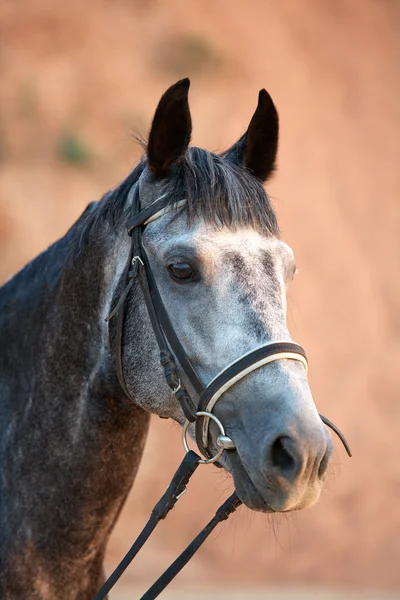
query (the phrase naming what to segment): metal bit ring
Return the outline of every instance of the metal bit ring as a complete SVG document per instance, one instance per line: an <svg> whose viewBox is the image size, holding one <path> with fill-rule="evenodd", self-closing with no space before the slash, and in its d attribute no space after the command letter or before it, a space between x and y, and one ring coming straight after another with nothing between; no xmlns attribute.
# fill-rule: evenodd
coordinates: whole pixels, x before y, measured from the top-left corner
<svg viewBox="0 0 400 600"><path fill-rule="evenodd" d="M226 436L225 430L220 420L213 414L209 412L203 411L196 412L196 416L208 417L214 421L218 427L220 431L220 436ZM186 420L182 428L182 442L186 452L190 451L187 441L187 432L190 422ZM225 448L221 447L217 454L209 459L201 459L198 463L205 464L211 464L217 461L221 457L223 453Z"/></svg>

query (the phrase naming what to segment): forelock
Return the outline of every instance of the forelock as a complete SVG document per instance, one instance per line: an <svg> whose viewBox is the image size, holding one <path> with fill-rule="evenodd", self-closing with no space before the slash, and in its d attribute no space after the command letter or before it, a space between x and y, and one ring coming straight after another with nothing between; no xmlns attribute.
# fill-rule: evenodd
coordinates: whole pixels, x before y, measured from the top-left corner
<svg viewBox="0 0 400 600"><path fill-rule="evenodd" d="M166 182L165 190L172 204L186 198L186 204L182 210L187 212L189 224L199 217L220 227L225 226L235 230L244 226L253 228L264 234L277 236L279 232L276 217L269 198L261 182L242 167L234 164L220 156L192 146L178 164L173 167L170 177Z"/></svg>

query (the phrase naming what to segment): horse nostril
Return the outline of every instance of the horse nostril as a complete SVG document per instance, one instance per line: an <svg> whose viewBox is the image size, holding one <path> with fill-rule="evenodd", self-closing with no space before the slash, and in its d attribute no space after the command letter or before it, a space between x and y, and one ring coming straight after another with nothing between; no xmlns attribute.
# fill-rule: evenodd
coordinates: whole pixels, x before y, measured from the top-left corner
<svg viewBox="0 0 400 600"><path fill-rule="evenodd" d="M327 450L324 455L320 463L318 471L318 477L321 478L323 477L327 470L331 453Z"/></svg>
<svg viewBox="0 0 400 600"><path fill-rule="evenodd" d="M278 467L282 474L287 474L293 472L295 468L295 459L289 451L285 443L287 438L280 436L272 443L270 455L272 464L274 467Z"/></svg>

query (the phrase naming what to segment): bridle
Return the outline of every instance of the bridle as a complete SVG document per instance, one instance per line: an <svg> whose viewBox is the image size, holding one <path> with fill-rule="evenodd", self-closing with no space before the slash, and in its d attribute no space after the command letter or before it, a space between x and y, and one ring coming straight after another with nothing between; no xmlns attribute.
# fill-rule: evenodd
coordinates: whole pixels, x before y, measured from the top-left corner
<svg viewBox="0 0 400 600"><path fill-rule="evenodd" d="M97 594L94 600L102 600L114 585L153 531L158 522L165 517L185 491L187 482L199 464L217 463L224 451L235 449L235 443L226 433L222 423L212 412L217 402L226 391L251 372L275 361L285 359L295 360L302 363L307 371L307 357L302 347L290 341L275 341L269 342L241 356L224 369L205 387L198 376L176 333L163 303L146 254L142 244L142 231L145 226L170 211L184 205L185 199L173 205L165 194L142 211L140 205L139 181L131 189L127 196L132 208L132 215L128 222L127 229L131 242L127 263L124 271L122 292L115 307L106 320L117 317L115 344L115 363L118 380L125 395L132 399L127 387L123 371L122 355L124 315L124 302L135 280L139 279L147 309L160 352L160 361L168 385L181 407L186 420L182 428L182 439L186 454L167 491L155 507L147 524L127 554ZM189 560L219 522L226 519L242 503L234 492L217 511L215 516L178 558L143 596L141 600L151 600L157 597ZM186 437L190 423L195 423L196 441L204 459L189 449ZM209 427L211 419L220 431L216 441L219 450L213 456L210 451ZM350 457L350 449L341 431L324 416L320 415L321 420L338 435ZM196 405L185 387L177 367L176 359L198 398Z"/></svg>

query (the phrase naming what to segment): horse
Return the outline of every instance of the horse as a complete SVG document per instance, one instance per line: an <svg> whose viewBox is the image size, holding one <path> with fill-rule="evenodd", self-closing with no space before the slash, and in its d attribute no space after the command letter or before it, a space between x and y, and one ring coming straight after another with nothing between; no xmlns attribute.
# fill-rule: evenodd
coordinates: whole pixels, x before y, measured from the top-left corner
<svg viewBox="0 0 400 600"><path fill-rule="evenodd" d="M153 119L144 156L123 182L88 207L67 233L1 287L0 298L0 597L9 600L32 599L91 600L104 580L103 561L109 537L135 479L144 448L151 413L186 425L188 407L177 401L178 386L196 407L196 390L183 367L172 386L165 379L154 328L140 283L125 287L131 239L125 228L132 214L133 190L140 195L140 210L149 212L162 198L163 210L142 224L143 247L167 315L199 381L205 386L239 358L275 342L292 344L286 321L286 291L297 270L292 249L280 239L277 219L264 185L274 171L278 146L279 127L278 112L269 94L263 89L246 133L226 151L218 155L190 145L191 118L188 100L189 80L184 78L162 95ZM299 349L298 356L284 354L234 381L212 409L216 421L223 424L227 445L218 445L218 426L211 420L206 438L211 455L218 453L218 465L232 475L238 497L250 510L283 513L314 505L324 484L332 454L332 439L314 404L307 378L305 359ZM110 314L123 299L122 329ZM190 436L196 437L192 424L187 426ZM129 266L140 267L134 255ZM177 355L170 360L181 367Z"/></svg>

